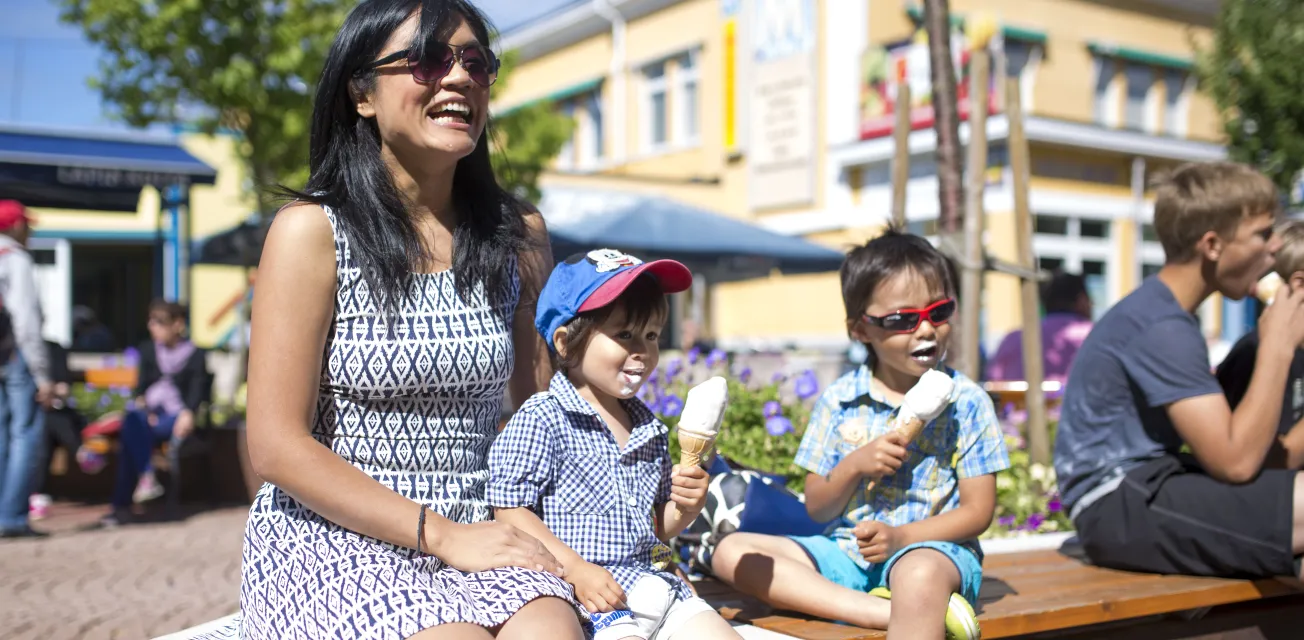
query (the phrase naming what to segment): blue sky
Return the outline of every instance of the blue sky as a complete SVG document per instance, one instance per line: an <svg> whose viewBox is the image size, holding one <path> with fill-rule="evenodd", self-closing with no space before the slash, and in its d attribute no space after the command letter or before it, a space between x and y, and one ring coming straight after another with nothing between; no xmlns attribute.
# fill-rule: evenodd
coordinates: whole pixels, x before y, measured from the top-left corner
<svg viewBox="0 0 1304 640"><path fill-rule="evenodd" d="M106 117L97 93L88 87L87 79L97 73L99 52L82 38L80 29L60 24L55 0L0 0L0 123L9 122L66 128L123 128ZM507 30L576 0L472 0L484 10L499 29Z"/></svg>

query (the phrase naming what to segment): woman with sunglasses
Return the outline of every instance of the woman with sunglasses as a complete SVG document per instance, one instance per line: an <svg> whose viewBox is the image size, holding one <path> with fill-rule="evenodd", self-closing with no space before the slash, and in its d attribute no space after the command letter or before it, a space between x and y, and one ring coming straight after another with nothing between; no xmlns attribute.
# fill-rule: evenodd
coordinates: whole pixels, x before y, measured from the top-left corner
<svg viewBox="0 0 1304 640"><path fill-rule="evenodd" d="M981 550L976 539L992 522L996 498L996 473L1009 467L1008 454L990 397L975 382L944 365L956 302L954 278L948 260L925 239L891 230L849 253L840 270L848 334L867 348L868 360L830 385L815 405L794 463L808 470L805 505L813 520L831 523L824 535L787 537L737 533L720 541L712 560L715 575L777 607L872 628L889 628L891 638L973 640L980 636L974 609L982 577ZM932 368L946 372L955 384L949 405L911 442L893 429L892 420L906 393Z"/></svg>
<svg viewBox="0 0 1304 640"><path fill-rule="evenodd" d="M347 17L330 51L315 98L308 183L292 205L279 212L265 240L254 303L248 391L248 447L253 468L266 481L250 510L243 555L242 610L233 629L248 638L583 638L584 630L562 567L540 542L510 526L492 521L485 499L488 451L499 421L505 390L519 404L551 376L543 343L533 328L535 298L552 263L542 219L499 187L490 166L487 130L491 86L499 70L484 17L465 0L366 0Z"/></svg>

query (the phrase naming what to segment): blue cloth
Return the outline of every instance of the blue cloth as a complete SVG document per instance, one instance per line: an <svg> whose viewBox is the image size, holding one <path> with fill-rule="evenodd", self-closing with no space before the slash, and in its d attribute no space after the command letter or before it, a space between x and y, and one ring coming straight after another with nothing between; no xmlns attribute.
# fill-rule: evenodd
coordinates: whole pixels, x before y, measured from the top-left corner
<svg viewBox="0 0 1304 640"><path fill-rule="evenodd" d="M816 522L810 517L804 502L784 486L781 478L776 484L768 483L760 477L754 477L749 481L743 502L745 508L739 518L737 531L773 535L813 535L821 533L828 528L829 523Z"/></svg>
<svg viewBox="0 0 1304 640"><path fill-rule="evenodd" d="M532 396L515 414L490 448L487 500L495 508L529 508L538 514L550 531L586 561L605 567L627 593L646 575L658 575L676 587L682 600L693 596L685 583L666 571L672 563L671 549L655 535L655 521L659 508L670 500L672 465L666 428L638 398L621 401L635 426L623 450L619 449L607 425L562 372L554 375L548 390Z"/></svg>
<svg viewBox="0 0 1304 640"><path fill-rule="evenodd" d="M153 449L157 444L171 438L177 415L166 413L157 413L157 423L152 426L148 423L149 413L143 410L134 410L125 413L119 435L120 452L114 489L110 503L117 508L131 505L134 490L141 475L150 469Z"/></svg>
<svg viewBox="0 0 1304 640"><path fill-rule="evenodd" d="M1176 454L1183 443L1166 412L1166 405L1188 398L1223 393L1211 369L1207 347L1196 316L1181 307L1165 284L1152 275L1139 288L1117 303L1097 322L1078 352L1066 385L1055 442L1054 459L1059 487L1066 508L1072 509L1080 498L1118 470L1125 473L1166 454Z"/></svg>
<svg viewBox="0 0 1304 640"><path fill-rule="evenodd" d="M4 368L4 379L0 386L0 529L19 529L28 526L29 497L33 490L38 467L45 459L46 438L44 428L44 413L36 402L37 384L20 353L16 352Z"/></svg>
<svg viewBox="0 0 1304 640"><path fill-rule="evenodd" d="M658 260L646 263L636 257L609 249L601 249L569 257L555 267L541 292L536 307L535 326L550 348L555 351L553 340L556 331L584 311L600 308L613 301L641 274L648 273L656 277L664 293L678 293L692 286L692 274L683 264L670 260Z"/></svg>
<svg viewBox="0 0 1304 640"><path fill-rule="evenodd" d="M918 521L959 507L958 482L963 479L996 473L1010 467L1008 451L990 397L982 388L961 373L948 369L955 383L950 405L908 445L908 457L898 472L880 479L870 489L868 479L862 479L858 489L853 492L841 519L835 521L824 533L837 540L847 558L863 568L869 568L859 551L854 532L855 523L872 519L895 527ZM888 433L897 408L871 387L872 373L864 364L834 381L816 402L794 464L820 476L828 476L842 460L864 443ZM961 543L981 555L977 540L966 540Z"/></svg>
<svg viewBox="0 0 1304 640"><path fill-rule="evenodd" d="M949 542L933 541L918 543L906 546L890 557L886 563L862 566L846 556L837 540L823 535L811 536L789 536L793 541L803 547L823 576L836 584L857 591L866 592L881 586L890 586L889 579L891 569L904 555L917 549L933 549L943 554L955 564L961 578L960 595L976 606L983 575L980 556L968 547Z"/></svg>

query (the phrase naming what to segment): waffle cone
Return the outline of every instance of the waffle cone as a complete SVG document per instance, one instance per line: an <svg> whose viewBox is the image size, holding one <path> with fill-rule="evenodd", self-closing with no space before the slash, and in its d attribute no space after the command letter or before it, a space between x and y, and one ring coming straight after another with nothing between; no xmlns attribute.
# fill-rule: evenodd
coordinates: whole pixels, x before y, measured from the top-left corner
<svg viewBox="0 0 1304 640"><path fill-rule="evenodd" d="M712 437L679 430L678 439L681 449L680 460L681 466L697 466L714 443L714 438Z"/></svg>

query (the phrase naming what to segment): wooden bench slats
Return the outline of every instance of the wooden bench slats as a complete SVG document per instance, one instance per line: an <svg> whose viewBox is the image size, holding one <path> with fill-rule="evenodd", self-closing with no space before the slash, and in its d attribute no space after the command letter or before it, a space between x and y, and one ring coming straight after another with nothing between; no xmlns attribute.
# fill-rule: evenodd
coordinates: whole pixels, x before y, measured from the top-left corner
<svg viewBox="0 0 1304 640"><path fill-rule="evenodd" d="M985 561L985 579L980 598L979 609L984 638L993 639L1087 626L1301 593L1281 580L1254 581L1141 574L1091 567L1054 550L989 556ZM726 617L806 640L880 640L886 633L826 621L776 614L763 604L718 582L708 581L696 584L699 595L716 605Z"/></svg>

